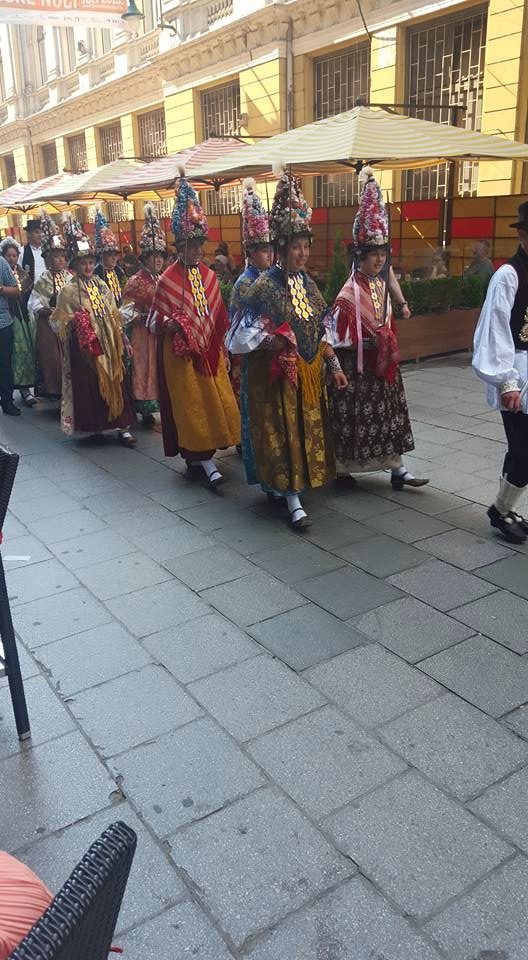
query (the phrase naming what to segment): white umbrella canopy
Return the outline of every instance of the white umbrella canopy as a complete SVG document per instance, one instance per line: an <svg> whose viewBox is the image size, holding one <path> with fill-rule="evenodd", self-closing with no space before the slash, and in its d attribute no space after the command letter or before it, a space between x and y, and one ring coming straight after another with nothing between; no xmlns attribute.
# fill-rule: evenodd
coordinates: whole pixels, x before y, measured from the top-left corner
<svg viewBox="0 0 528 960"><path fill-rule="evenodd" d="M114 185L121 195L129 200L147 200L158 199L173 195L175 182L179 175L179 168L184 167L186 176L198 187L211 189L211 181L201 184L197 183L194 176L194 170L206 164L224 162L233 152L248 149L239 139L215 137L201 143L142 165L127 173Z"/></svg>
<svg viewBox="0 0 528 960"><path fill-rule="evenodd" d="M74 205L77 201L94 202L98 200L106 200L113 201L122 199L122 194L115 191L116 184L122 181L127 174L140 168L143 166L124 159L120 159L86 172L69 176L58 184L41 191L37 199L41 202L59 202Z"/></svg>
<svg viewBox="0 0 528 960"><path fill-rule="evenodd" d="M528 160L528 145L508 140L500 136L483 134L445 124L436 123L359 105L346 112L281 133L232 154L222 163L209 163L193 171L193 178L229 183L247 176L268 176L274 164L292 165L299 174L314 175L344 173L347 169L357 171L365 164L388 169L407 169L435 164L442 161L467 159Z"/></svg>
<svg viewBox="0 0 528 960"><path fill-rule="evenodd" d="M16 183L0 192L0 215L27 213L25 214L36 214L43 208L50 213L58 212L65 206L49 202L45 205L34 198L49 188L57 186L70 176L64 173L58 173L51 176L37 181Z"/></svg>

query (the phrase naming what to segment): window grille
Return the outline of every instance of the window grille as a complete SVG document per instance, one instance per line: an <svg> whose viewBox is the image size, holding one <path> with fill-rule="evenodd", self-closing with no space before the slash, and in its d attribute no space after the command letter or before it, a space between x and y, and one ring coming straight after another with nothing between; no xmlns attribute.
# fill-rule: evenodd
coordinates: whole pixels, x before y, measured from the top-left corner
<svg viewBox="0 0 528 960"><path fill-rule="evenodd" d="M129 203L125 201L121 202L117 201L118 202L109 202L106 204L107 212L107 218L110 223L115 223L134 220L133 204Z"/></svg>
<svg viewBox="0 0 528 960"><path fill-rule="evenodd" d="M345 111L354 107L357 99L363 96L368 102L370 87L370 44L366 42L357 45L342 53L317 59L314 64L314 89L315 99L314 108L316 120L323 119ZM328 207L350 205L356 203L358 198L358 177L354 174L342 174L334 176L320 176L315 178L315 206Z"/></svg>
<svg viewBox="0 0 528 960"><path fill-rule="evenodd" d="M143 159L147 159L161 157L167 155L167 146L165 113L163 107L157 109L141 115L138 118L138 126L140 155Z"/></svg>
<svg viewBox="0 0 528 960"><path fill-rule="evenodd" d="M477 10L467 17L436 22L432 26L408 30L407 68L407 100L410 105L410 115L423 119L444 123L453 122L449 106L440 108L422 107L416 105L429 101L436 103L466 105L464 125L466 129L481 131L487 16L487 10ZM405 172L405 199L426 199L447 196L449 170L447 163ZM459 193L469 196L476 194L478 175L478 163L464 160L459 166Z"/></svg>
<svg viewBox="0 0 528 960"><path fill-rule="evenodd" d="M80 173L88 170L88 166L86 142L85 134L83 133L67 138L68 151L71 169L75 173Z"/></svg>
<svg viewBox="0 0 528 960"><path fill-rule="evenodd" d="M99 129L101 160L103 164L110 163L122 156L123 150L122 131L120 122Z"/></svg>
<svg viewBox="0 0 528 960"><path fill-rule="evenodd" d="M6 183L7 188L17 183L16 170L13 154L8 154L3 157Z"/></svg>
<svg viewBox="0 0 528 960"><path fill-rule="evenodd" d="M207 139L212 136L233 136L238 132L240 125L240 85L238 80L220 87L216 87L202 92L201 97L201 109L203 138Z"/></svg>
<svg viewBox="0 0 528 960"><path fill-rule="evenodd" d="M205 203L204 208L207 215L227 215L240 213L242 206L242 186L234 186L222 187L219 192L215 190L205 191L202 193Z"/></svg>
<svg viewBox="0 0 528 960"><path fill-rule="evenodd" d="M42 145L41 149L43 169L45 178L58 173L58 163L56 146L55 141L47 144Z"/></svg>

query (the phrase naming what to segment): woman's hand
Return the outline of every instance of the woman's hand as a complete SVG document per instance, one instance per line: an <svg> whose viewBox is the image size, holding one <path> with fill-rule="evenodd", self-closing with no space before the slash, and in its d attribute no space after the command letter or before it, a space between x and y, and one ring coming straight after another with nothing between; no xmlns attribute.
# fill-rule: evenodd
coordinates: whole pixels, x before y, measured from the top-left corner
<svg viewBox="0 0 528 960"><path fill-rule="evenodd" d="M411 311L408 305L409 304L403 304L401 308L401 310L402 318L407 320L411 318Z"/></svg>
<svg viewBox="0 0 528 960"><path fill-rule="evenodd" d="M332 376L335 384L338 390L343 390L347 388L348 384L348 380L345 374L342 370L340 370L333 373Z"/></svg>
<svg viewBox="0 0 528 960"><path fill-rule="evenodd" d="M134 354L134 351L131 343L129 341L125 343L125 350L126 354L129 359L133 359L132 358Z"/></svg>
<svg viewBox="0 0 528 960"><path fill-rule="evenodd" d="M501 395L501 402L504 409L510 412L519 412L521 407L520 391L509 391Z"/></svg>

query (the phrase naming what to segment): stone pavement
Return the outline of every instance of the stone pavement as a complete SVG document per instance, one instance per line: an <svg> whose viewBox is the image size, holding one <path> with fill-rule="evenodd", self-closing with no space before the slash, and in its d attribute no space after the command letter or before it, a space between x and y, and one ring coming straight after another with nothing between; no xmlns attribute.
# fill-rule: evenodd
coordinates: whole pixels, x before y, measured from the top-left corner
<svg viewBox="0 0 528 960"><path fill-rule="evenodd" d="M33 744L19 747L4 680L0 687L0 846L18 854L56 890L104 825L121 817L138 831L139 845L117 935L127 960L234 960L526 960L528 936L528 609L528 549L507 547L490 533L484 508L493 498L503 453L502 430L464 356L405 368L417 444L410 468L433 479L427 490L393 493L384 474L362 479L357 492L318 491L306 498L316 523L304 537L289 530L284 512L245 485L240 460L231 451L222 459L230 482L216 495L183 477L181 463L164 460L159 434L140 431L137 451L122 449L110 438L97 445L62 438L53 408L45 403L16 420L0 419L0 438L22 454L3 550L32 723Z"/></svg>

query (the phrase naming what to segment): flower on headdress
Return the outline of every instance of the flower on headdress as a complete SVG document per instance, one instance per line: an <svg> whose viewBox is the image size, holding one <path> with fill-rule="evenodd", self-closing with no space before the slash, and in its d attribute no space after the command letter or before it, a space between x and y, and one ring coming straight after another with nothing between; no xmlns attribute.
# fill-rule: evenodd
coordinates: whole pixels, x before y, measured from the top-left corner
<svg viewBox="0 0 528 960"><path fill-rule="evenodd" d="M282 173L278 182L270 216L270 226L271 236L274 241L287 239L296 235L312 236L311 224L312 210L301 192L301 180L282 168Z"/></svg>
<svg viewBox="0 0 528 960"><path fill-rule="evenodd" d="M263 206L256 192L256 184L254 179L248 177L243 183L242 224L242 230L244 245L248 248L262 244L267 244L270 240L268 215Z"/></svg>
<svg viewBox="0 0 528 960"><path fill-rule="evenodd" d="M145 222L142 229L139 241L140 250L142 255L148 255L154 252L165 255L167 250L165 235L161 228L159 220L155 213L152 203L146 203L144 206Z"/></svg>
<svg viewBox="0 0 528 960"><path fill-rule="evenodd" d="M179 168L180 175L175 188L175 200L172 217L172 228L176 242L198 239L205 240L208 236L208 226L207 219L194 189L185 178L185 172L183 168Z"/></svg>
<svg viewBox="0 0 528 960"><path fill-rule="evenodd" d="M353 224L353 238L357 247L379 247L387 244L389 235L387 214L380 186L370 167L365 167L359 176L361 190L358 210Z"/></svg>

